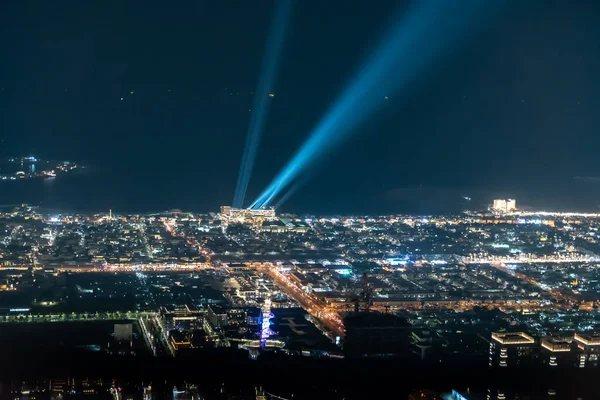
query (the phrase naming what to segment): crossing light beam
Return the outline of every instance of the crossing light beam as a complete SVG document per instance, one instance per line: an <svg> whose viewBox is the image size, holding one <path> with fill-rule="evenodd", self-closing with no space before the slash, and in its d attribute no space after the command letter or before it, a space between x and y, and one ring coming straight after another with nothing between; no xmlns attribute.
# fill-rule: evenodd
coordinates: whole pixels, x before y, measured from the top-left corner
<svg viewBox="0 0 600 400"><path fill-rule="evenodd" d="M286 33L290 24L293 0L277 0L277 7L275 11L267 38L266 51L262 63L258 86L255 93L254 101L243 154L233 201L233 207L241 208L244 202L248 185L252 172L270 104L274 96L273 91L277 76L279 62Z"/></svg>
<svg viewBox="0 0 600 400"><path fill-rule="evenodd" d="M299 150L255 201L251 204L250 208L264 208L287 186L301 173L334 148L361 124L379 110L389 94L404 95L416 79L422 78L426 70L434 66L435 62L455 49L477 26L487 22L487 18L500 8L501 0L477 1L456 1L418 0L414 4L389 31L385 38L354 77Z"/></svg>

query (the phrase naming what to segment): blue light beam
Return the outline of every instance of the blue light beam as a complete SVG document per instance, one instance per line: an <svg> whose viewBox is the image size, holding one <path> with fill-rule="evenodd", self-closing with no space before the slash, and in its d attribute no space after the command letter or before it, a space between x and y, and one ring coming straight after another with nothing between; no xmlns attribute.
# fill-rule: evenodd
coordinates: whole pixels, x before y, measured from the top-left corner
<svg viewBox="0 0 600 400"><path fill-rule="evenodd" d="M278 210L292 195L296 193L299 188L301 187L301 183L299 182L294 184L285 192L281 198L277 200L273 207L276 210Z"/></svg>
<svg viewBox="0 0 600 400"><path fill-rule="evenodd" d="M270 98L277 75L279 61L287 29L290 24L290 18L293 4L292 0L277 0L277 8L274 14L266 46L266 52L262 61L261 74L255 96L241 164L233 200L233 207L239 208L243 206L248 185L251 176L270 103Z"/></svg>
<svg viewBox="0 0 600 400"><path fill-rule="evenodd" d="M476 1L458 1L418 0L403 18L403 21L392 28L389 34L346 88L333 106L326 114L300 149L271 182L265 191L251 204L250 208L264 208L274 199L281 190L317 160L348 136L354 129L380 108L385 97L394 92L400 95L423 74L424 70L433 66L435 61L451 52L476 26L484 24L491 15L495 5L500 5L500 0Z"/></svg>

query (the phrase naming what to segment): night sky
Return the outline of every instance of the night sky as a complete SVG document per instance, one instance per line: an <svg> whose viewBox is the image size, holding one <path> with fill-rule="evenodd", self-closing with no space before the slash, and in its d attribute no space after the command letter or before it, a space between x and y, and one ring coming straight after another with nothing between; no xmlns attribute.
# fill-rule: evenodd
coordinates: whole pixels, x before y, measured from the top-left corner
<svg viewBox="0 0 600 400"><path fill-rule="evenodd" d="M49 190L13 183L0 186L0 202L16 199L23 190L23 201L37 200L56 207L137 210L176 208L211 212L232 201L273 5L271 1L40 1L6 0L0 6L0 156L31 155L51 159L75 159L92 167L89 176ZM538 207L595 210L600 202L600 185L596 180L572 178L600 176L600 78L600 2L590 1L511 1L481 29L424 73L407 94L389 93L388 103L348 140L311 169L310 180L284 205L285 211L334 213L357 212L435 212L447 206L462 206L462 195L484 202L495 196L516 196L519 202ZM283 52L276 87L248 194L248 200L258 195L303 142L407 2L350 0L301 0L296 3Z"/></svg>

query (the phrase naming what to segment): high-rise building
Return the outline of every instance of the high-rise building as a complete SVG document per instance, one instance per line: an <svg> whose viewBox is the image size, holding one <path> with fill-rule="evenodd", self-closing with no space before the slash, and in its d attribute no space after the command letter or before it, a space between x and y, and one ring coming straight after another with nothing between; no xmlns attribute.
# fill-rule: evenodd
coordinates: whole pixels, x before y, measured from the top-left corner
<svg viewBox="0 0 600 400"><path fill-rule="evenodd" d="M492 334L492 339L490 345L490 350L489 365L502 367L532 364L535 353L535 339L523 332L496 332Z"/></svg>
<svg viewBox="0 0 600 400"><path fill-rule="evenodd" d="M188 348L192 347L189 339L184 333L177 330L170 330L169 334L171 345L175 350L178 350L184 348Z"/></svg>
<svg viewBox="0 0 600 400"><path fill-rule="evenodd" d="M506 212L510 212L516 210L516 200L514 199L507 199L506 202Z"/></svg>
<svg viewBox="0 0 600 400"><path fill-rule="evenodd" d="M579 352L579 362L578 366L582 368L585 367L596 367L600 366L600 335L593 333L574 333L574 340L577 344Z"/></svg>
<svg viewBox="0 0 600 400"><path fill-rule="evenodd" d="M511 212L516 210L516 200L514 199L495 199L494 201L493 199L492 210L493 210L497 212L504 213Z"/></svg>
<svg viewBox="0 0 600 400"><path fill-rule="evenodd" d="M566 337L546 337L542 338L540 355L543 363L548 365L551 367L571 367L576 365L578 361L578 355L575 346L573 336L568 336Z"/></svg>
<svg viewBox="0 0 600 400"><path fill-rule="evenodd" d="M491 207L495 210L499 210L503 211L506 210L506 200L502 199L496 199L493 202L493 206Z"/></svg>
<svg viewBox="0 0 600 400"><path fill-rule="evenodd" d="M264 209L245 209L233 208L229 206L221 206L221 215L224 220L251 223L261 223L266 220L267 221L277 220L276 219L275 209L271 207Z"/></svg>

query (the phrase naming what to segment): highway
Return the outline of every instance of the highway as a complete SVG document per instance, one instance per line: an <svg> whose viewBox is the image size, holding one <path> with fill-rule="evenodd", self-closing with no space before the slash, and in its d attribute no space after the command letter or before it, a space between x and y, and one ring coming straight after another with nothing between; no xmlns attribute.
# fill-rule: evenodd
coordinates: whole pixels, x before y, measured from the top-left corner
<svg viewBox="0 0 600 400"><path fill-rule="evenodd" d="M270 267L264 266L258 269L271 277L278 287L284 290L288 296L292 298L302 306L311 316L317 320L330 332L335 336L343 337L345 333L343 325L338 313L332 310L311 294L305 292L300 288L293 284L285 275L278 272L275 266Z"/></svg>

